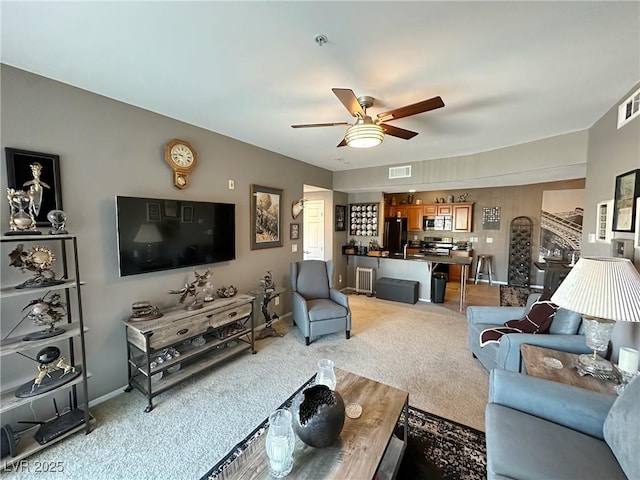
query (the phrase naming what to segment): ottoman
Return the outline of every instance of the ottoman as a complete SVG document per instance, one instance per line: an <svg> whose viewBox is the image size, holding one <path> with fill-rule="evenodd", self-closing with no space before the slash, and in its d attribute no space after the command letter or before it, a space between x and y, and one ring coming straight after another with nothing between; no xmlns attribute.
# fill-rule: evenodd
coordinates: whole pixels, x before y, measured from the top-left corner
<svg viewBox="0 0 640 480"><path fill-rule="evenodd" d="M415 304L418 300L418 294L419 282L410 280L406 280L384 277L377 280L376 285L376 298L406 303Z"/></svg>

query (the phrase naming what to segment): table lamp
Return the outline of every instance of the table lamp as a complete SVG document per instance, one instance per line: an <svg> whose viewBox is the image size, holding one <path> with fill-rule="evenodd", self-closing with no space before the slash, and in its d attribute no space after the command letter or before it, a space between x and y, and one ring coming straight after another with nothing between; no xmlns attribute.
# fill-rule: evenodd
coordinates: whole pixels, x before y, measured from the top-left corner
<svg viewBox="0 0 640 480"><path fill-rule="evenodd" d="M610 374L613 368L611 363L597 355L598 351L606 348L616 321L640 322L640 274L629 259L623 258L593 257L581 257L552 296L551 301L563 308L583 314L586 346L593 349L593 354L580 354L578 369L580 373L601 376Z"/></svg>
<svg viewBox="0 0 640 480"><path fill-rule="evenodd" d="M140 227L133 241L139 243L147 244L147 256L146 260L149 264L153 260L152 251L152 244L162 242L162 236L156 224L154 223L143 223Z"/></svg>

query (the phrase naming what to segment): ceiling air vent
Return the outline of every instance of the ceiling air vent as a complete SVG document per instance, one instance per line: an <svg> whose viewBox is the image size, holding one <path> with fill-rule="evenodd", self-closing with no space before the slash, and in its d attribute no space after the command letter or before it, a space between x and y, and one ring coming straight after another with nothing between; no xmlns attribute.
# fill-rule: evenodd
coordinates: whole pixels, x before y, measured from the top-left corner
<svg viewBox="0 0 640 480"><path fill-rule="evenodd" d="M407 178L411 177L411 164L406 166L396 167L389 167L389 179Z"/></svg>
<svg viewBox="0 0 640 480"><path fill-rule="evenodd" d="M619 129L640 114L640 89L635 92L619 106L618 111L618 121L617 128Z"/></svg>

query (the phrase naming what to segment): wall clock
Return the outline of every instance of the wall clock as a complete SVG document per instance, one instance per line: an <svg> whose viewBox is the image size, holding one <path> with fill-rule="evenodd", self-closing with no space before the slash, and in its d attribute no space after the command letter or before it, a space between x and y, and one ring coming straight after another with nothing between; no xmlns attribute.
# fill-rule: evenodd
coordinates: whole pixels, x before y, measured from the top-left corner
<svg viewBox="0 0 640 480"><path fill-rule="evenodd" d="M165 160L170 165L174 172L173 180L176 187L183 190L189 186L189 175L195 168L197 164L197 154L191 145L186 141L178 139L173 139L165 145Z"/></svg>

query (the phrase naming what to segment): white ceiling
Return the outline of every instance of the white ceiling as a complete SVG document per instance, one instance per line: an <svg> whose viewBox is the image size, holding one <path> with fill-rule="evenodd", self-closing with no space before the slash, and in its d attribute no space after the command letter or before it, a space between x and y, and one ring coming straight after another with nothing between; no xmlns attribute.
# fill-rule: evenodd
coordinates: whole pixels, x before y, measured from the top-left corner
<svg viewBox="0 0 640 480"><path fill-rule="evenodd" d="M2 62L192 124L333 171L471 154L589 128L640 80L640 2L628 2L429 2L340 2L336 1L258 2L56 2L2 1ZM420 134L409 141L387 136L382 146L371 149L336 148L347 127L292 129L291 124L353 121L330 88L351 88L356 94L376 97L370 115L439 95L446 107L391 123ZM313 39L318 33L328 36L328 43L319 47Z"/></svg>

